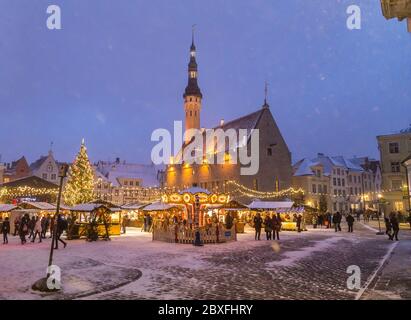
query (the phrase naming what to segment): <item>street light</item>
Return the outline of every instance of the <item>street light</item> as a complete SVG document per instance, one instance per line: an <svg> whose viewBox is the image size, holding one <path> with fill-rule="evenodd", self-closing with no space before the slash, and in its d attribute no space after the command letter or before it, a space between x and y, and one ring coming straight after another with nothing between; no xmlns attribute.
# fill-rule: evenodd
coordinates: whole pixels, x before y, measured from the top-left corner
<svg viewBox="0 0 411 320"><path fill-rule="evenodd" d="M60 286L49 286L48 281L51 275L51 268L53 259L54 247L56 241L57 241L56 237L57 229L57 218L59 214L62 190L63 183L68 171L69 167L67 164L62 164L59 169L59 175L60 179L59 190L57 199L56 212L54 216L54 226L53 230L50 230L52 234L52 238L47 273L46 277L40 279L33 284L32 289L43 292L51 292L60 290Z"/></svg>
<svg viewBox="0 0 411 320"><path fill-rule="evenodd" d="M382 197L382 195L380 194L378 194L378 211L377 218L378 222L379 230L376 234L377 235L384 235L385 233L381 230L380 217L381 210L380 209L380 205Z"/></svg>

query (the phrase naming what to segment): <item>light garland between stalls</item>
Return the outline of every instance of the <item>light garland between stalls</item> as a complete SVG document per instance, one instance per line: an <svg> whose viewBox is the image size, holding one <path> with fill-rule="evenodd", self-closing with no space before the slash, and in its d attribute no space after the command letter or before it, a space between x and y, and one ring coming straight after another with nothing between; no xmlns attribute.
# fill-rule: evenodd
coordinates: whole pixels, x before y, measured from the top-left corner
<svg viewBox="0 0 411 320"><path fill-rule="evenodd" d="M229 185L230 184L235 186L239 192L246 196L250 197L265 198L276 198L295 195L298 194L304 194L304 190L302 188L296 189L292 188L292 187L284 190L271 192L265 192L254 190L238 183L235 181L230 180L230 181L225 182Z"/></svg>
<svg viewBox="0 0 411 320"><path fill-rule="evenodd" d="M0 189L0 197L21 197L48 195L57 195L58 193L58 188L34 188L26 186L21 186L23 187L7 188L5 187Z"/></svg>

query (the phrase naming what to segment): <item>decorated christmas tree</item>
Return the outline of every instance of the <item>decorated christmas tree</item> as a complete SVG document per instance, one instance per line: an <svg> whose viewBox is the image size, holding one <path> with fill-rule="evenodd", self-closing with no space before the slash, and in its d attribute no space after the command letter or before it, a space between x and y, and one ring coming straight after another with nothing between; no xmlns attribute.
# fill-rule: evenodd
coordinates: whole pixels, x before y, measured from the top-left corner
<svg viewBox="0 0 411 320"><path fill-rule="evenodd" d="M69 170L67 183L66 183L63 195L65 204L72 206L78 204L90 202L94 199L94 176L92 168L87 154L87 150L83 139L80 150L75 160L71 166Z"/></svg>

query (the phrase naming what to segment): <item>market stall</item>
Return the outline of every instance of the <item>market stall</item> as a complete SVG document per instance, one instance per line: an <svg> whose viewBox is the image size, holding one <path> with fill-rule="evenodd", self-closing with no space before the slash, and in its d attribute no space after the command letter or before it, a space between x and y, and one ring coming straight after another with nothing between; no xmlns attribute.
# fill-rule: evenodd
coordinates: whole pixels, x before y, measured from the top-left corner
<svg viewBox="0 0 411 320"><path fill-rule="evenodd" d="M258 212L262 213L263 220L266 214L278 214L282 221L282 230L297 231L297 218L300 214L302 217L302 229L305 229L304 216L304 212L303 207L293 207L293 201L265 201L255 200L247 206L253 212Z"/></svg>
<svg viewBox="0 0 411 320"><path fill-rule="evenodd" d="M0 204L0 231L2 226L3 221L7 218L9 218L9 222L11 217L10 216L12 211L17 209L17 206L10 204Z"/></svg>
<svg viewBox="0 0 411 320"><path fill-rule="evenodd" d="M120 235L121 231L121 208L115 206L109 203L95 202L90 203L80 204L70 208L69 223L69 229L67 233L68 239L76 239L84 237L89 237L90 227L95 227L97 235L100 237L107 237L113 235Z"/></svg>
<svg viewBox="0 0 411 320"><path fill-rule="evenodd" d="M126 217L128 218L127 226L130 227L142 228L144 221L144 213L142 209L149 204L145 203L147 204L135 203L131 203L133 204L128 204L121 206L123 220L125 216Z"/></svg>

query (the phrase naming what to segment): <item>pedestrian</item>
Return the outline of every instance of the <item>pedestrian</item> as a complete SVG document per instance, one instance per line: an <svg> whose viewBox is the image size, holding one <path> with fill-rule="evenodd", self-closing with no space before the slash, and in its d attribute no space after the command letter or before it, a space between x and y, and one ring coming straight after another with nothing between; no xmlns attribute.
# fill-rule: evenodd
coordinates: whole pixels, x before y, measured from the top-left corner
<svg viewBox="0 0 411 320"><path fill-rule="evenodd" d="M332 220L332 216L330 212L327 212L326 216L327 222L327 229L330 228L331 228Z"/></svg>
<svg viewBox="0 0 411 320"><path fill-rule="evenodd" d="M356 212L357 221L360 221L361 216L361 212L360 211L356 211Z"/></svg>
<svg viewBox="0 0 411 320"><path fill-rule="evenodd" d="M19 225L19 234L21 241L22 246L24 244L27 242L26 238L26 234L27 236L29 230L28 225L30 221L30 218L28 214L25 214L21 219Z"/></svg>
<svg viewBox="0 0 411 320"><path fill-rule="evenodd" d="M270 214L267 214L264 220L264 226L266 234L266 238L267 240L271 240L272 236L272 221L269 215Z"/></svg>
<svg viewBox="0 0 411 320"><path fill-rule="evenodd" d="M324 218L323 214L320 213L318 217L318 225L322 228L324 220Z"/></svg>
<svg viewBox="0 0 411 320"><path fill-rule="evenodd" d="M28 229L29 229L28 231L29 235L28 239L32 239L30 238L34 237L34 231L36 222L36 218L35 216L31 216L33 217L29 220L28 225Z"/></svg>
<svg viewBox="0 0 411 320"><path fill-rule="evenodd" d="M392 235L392 226L389 218L385 216L384 219L386 229L385 233L387 236L388 234L389 240L393 240L391 239Z"/></svg>
<svg viewBox="0 0 411 320"><path fill-rule="evenodd" d="M14 232L13 236L15 236L19 233L20 225L20 217L17 216L14 221Z"/></svg>
<svg viewBox="0 0 411 320"><path fill-rule="evenodd" d="M58 244L59 240L64 246L65 249L67 245L67 243L63 240L61 238L61 236L64 231L67 230L68 224L67 226L67 222L64 218L62 214L59 214L57 218L56 225L56 233L55 248L53 249L58 249Z"/></svg>
<svg viewBox="0 0 411 320"><path fill-rule="evenodd" d="M124 235L126 232L126 227L128 223L128 218L126 214L123 218L122 223L122 229Z"/></svg>
<svg viewBox="0 0 411 320"><path fill-rule="evenodd" d="M335 228L335 232L341 231L341 227L340 225L342 216L341 215L339 212L337 212L333 215L332 220L333 223Z"/></svg>
<svg viewBox="0 0 411 320"><path fill-rule="evenodd" d="M263 222L259 212L257 212L256 216L255 216L253 221L255 230L255 240L260 240L262 224Z"/></svg>
<svg viewBox="0 0 411 320"><path fill-rule="evenodd" d="M272 220L273 228L273 240L275 240L277 235L277 240L281 240L279 238L279 232L281 231L282 221L280 215L281 214L273 214Z"/></svg>
<svg viewBox="0 0 411 320"><path fill-rule="evenodd" d="M390 222L392 227L393 233L391 237L391 240L394 240L394 236L396 241L399 241L398 237L399 229L399 222L397 217L395 213L392 213L390 218Z"/></svg>
<svg viewBox="0 0 411 320"><path fill-rule="evenodd" d="M42 217L38 216L36 220L34 230L34 234L32 239L31 242L34 243L37 235L39 236L39 243L43 242L42 241Z"/></svg>
<svg viewBox="0 0 411 320"><path fill-rule="evenodd" d="M55 230L55 214L54 216L50 218L50 234L49 238L52 238L53 236L53 234Z"/></svg>
<svg viewBox="0 0 411 320"><path fill-rule="evenodd" d="M348 226L348 232L353 232L353 225L355 220L353 216L352 216L350 212L346 218L346 219Z"/></svg>
<svg viewBox="0 0 411 320"><path fill-rule="evenodd" d="M3 244L8 244L8 235L10 232L10 224L9 219L10 218L6 217L4 222L3 222L1 227L1 231L3 234Z"/></svg>
<svg viewBox="0 0 411 320"><path fill-rule="evenodd" d="M298 214L296 219L297 231L300 233L301 232L301 228L302 216L301 214Z"/></svg>

